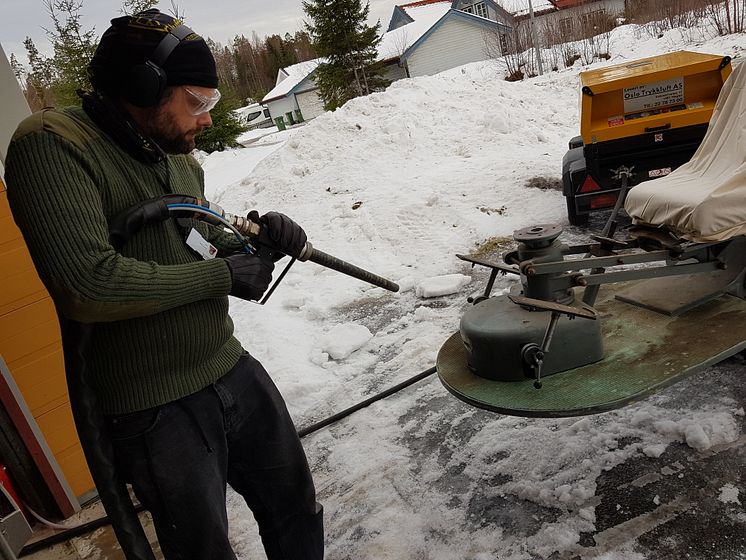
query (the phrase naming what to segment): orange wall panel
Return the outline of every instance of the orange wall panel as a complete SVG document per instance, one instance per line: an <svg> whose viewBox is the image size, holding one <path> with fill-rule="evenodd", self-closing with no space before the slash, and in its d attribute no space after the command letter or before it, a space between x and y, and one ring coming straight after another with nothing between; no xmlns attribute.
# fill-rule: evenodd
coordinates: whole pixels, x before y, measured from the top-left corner
<svg viewBox="0 0 746 560"><path fill-rule="evenodd" d="M13 370L13 362L23 357L40 350L60 340L59 326L51 299L48 297L6 314L0 318L0 351L9 367Z"/></svg>
<svg viewBox="0 0 746 560"><path fill-rule="evenodd" d="M68 397L64 371L61 343L56 343L31 355L14 362L13 374L19 388L24 395L27 405L35 417L45 413L68 401Z"/></svg>
<svg viewBox="0 0 746 560"><path fill-rule="evenodd" d="M26 405L35 419L50 449L75 495L80 497L89 493L94 487L76 432L68 399L59 325L54 306L36 272L24 241L12 219L4 186L0 179L0 351L24 399Z"/></svg>
<svg viewBox="0 0 746 560"><path fill-rule="evenodd" d="M91 475L85 458L82 449L79 444L77 444L56 454L56 458L60 467L65 474L67 480L73 491L76 496L80 497L89 493L93 487Z"/></svg>
<svg viewBox="0 0 746 560"><path fill-rule="evenodd" d="M54 409L35 418L43 433L50 448L60 451L64 450L75 445L77 441L77 435L75 431L68 428L73 422L72 413L68 402Z"/></svg>

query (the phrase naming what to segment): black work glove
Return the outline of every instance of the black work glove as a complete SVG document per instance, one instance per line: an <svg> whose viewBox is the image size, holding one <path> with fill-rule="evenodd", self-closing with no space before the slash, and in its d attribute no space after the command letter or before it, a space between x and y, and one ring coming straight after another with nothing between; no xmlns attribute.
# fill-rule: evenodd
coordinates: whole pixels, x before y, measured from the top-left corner
<svg viewBox="0 0 746 560"><path fill-rule="evenodd" d="M275 264L270 260L244 253L229 256L224 259L230 270L232 278L232 285L230 294L245 300L259 300L268 287L272 279L272 272Z"/></svg>
<svg viewBox="0 0 746 560"><path fill-rule="evenodd" d="M305 246L307 241L307 237L303 229L289 217L283 214L275 212L270 212L260 217L256 211L251 211L247 216L249 220L261 224L269 239L274 245L275 249L290 256L298 257Z"/></svg>

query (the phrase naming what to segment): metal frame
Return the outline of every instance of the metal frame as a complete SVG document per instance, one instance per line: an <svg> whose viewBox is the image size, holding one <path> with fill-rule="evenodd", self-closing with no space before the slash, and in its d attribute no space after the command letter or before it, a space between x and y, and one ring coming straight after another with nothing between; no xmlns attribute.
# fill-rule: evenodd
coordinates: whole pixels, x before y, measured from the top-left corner
<svg viewBox="0 0 746 560"><path fill-rule="evenodd" d="M23 396L1 354L0 357L0 400L15 426L36 466L47 484L56 504L64 517L69 517L81 509L78 501L46 441L42 432L27 405Z"/></svg>

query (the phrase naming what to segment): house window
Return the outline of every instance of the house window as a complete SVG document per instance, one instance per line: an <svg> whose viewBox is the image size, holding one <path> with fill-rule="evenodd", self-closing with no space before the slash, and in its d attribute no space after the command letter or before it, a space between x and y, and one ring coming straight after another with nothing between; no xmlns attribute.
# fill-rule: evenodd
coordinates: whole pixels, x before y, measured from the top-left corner
<svg viewBox="0 0 746 560"><path fill-rule="evenodd" d="M573 34L573 22L572 18L564 18L559 21L560 36L564 38L570 38Z"/></svg>
<svg viewBox="0 0 746 560"><path fill-rule="evenodd" d="M582 15L582 17L585 29L590 30L599 30L603 21L605 16L605 12L602 8L594 11L588 12Z"/></svg>
<svg viewBox="0 0 746 560"><path fill-rule="evenodd" d="M480 17L488 18L488 10L487 6L485 2L476 2L476 3L463 7L462 10L467 13L474 14Z"/></svg>

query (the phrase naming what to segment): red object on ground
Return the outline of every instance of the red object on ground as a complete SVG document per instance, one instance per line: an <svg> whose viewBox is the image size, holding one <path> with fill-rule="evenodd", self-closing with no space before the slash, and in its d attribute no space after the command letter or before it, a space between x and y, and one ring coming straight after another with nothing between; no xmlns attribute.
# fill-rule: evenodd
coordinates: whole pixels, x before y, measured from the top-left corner
<svg viewBox="0 0 746 560"><path fill-rule="evenodd" d="M0 483L5 489L15 502L17 506L21 511L28 522L31 523L31 518L22 501L11 480L10 474L2 463L0 463Z"/></svg>

